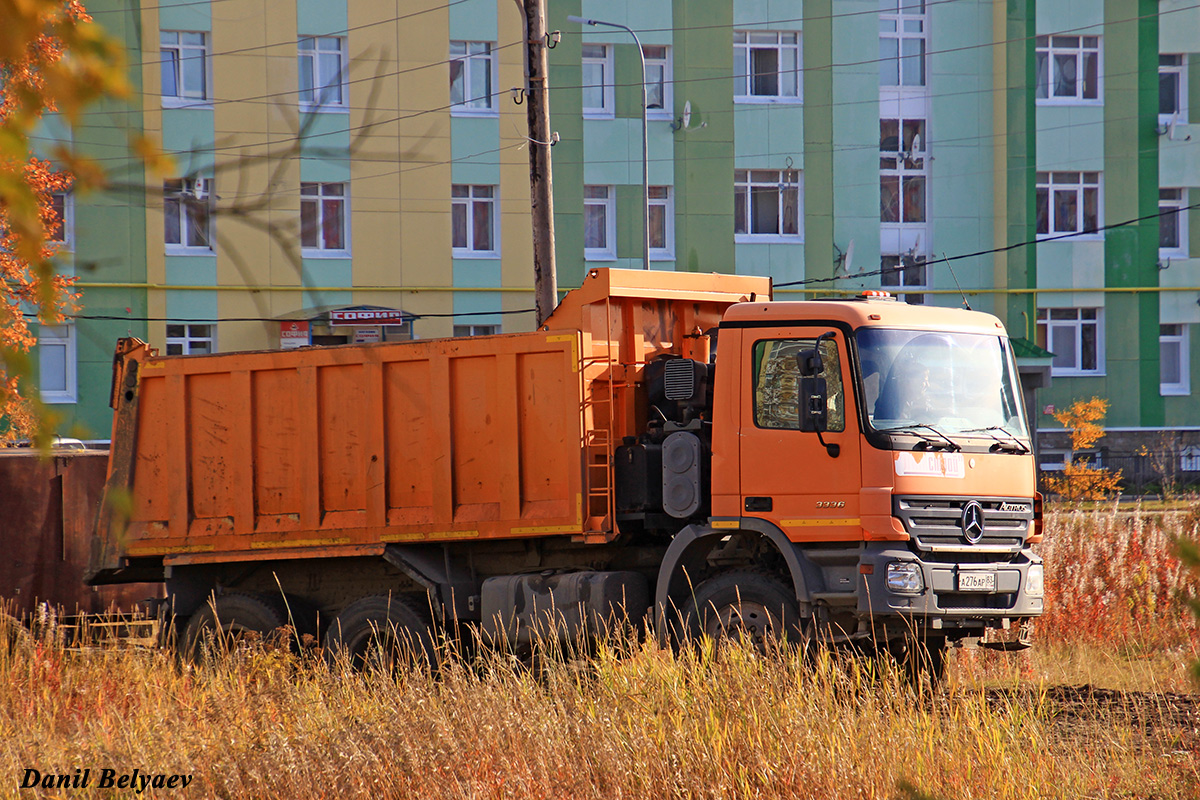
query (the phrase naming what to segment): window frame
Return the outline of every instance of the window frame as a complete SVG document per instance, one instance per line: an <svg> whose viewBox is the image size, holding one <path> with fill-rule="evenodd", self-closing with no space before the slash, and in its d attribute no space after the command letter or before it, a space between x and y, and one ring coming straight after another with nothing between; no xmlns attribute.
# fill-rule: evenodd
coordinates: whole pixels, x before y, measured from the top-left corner
<svg viewBox="0 0 1200 800"><path fill-rule="evenodd" d="M751 379L750 384L750 409L754 427L761 430L805 432L800 427L799 405L801 376L795 357L800 351L814 347L818 337L755 338L750 344ZM768 345L776 343L788 350L770 360L777 364L786 365L795 382L794 403L788 403L787 389L781 385L779 390L783 397L776 405L783 406L793 405L796 409L796 427L784 424L769 424L769 415L762 397L762 379L768 363L766 350ZM842 353L837 338L821 341L822 374L827 383L828 433L844 433L847 425L846 392L843 378Z"/></svg>
<svg viewBox="0 0 1200 800"><path fill-rule="evenodd" d="M929 76L928 49L928 20L924 0L891 0L888 5L893 5L894 9L879 10L879 86L886 91L924 90L928 86ZM919 81L915 83L904 82L906 59L919 59ZM919 53L904 55L904 45L905 41L920 41ZM896 83L884 82L884 70L894 63L896 72ZM896 41L896 55L884 54L884 42L889 40ZM918 25L920 30L905 30L911 25ZM884 30L890 24L893 30Z"/></svg>
<svg viewBox="0 0 1200 800"><path fill-rule="evenodd" d="M57 325L40 325L38 332L38 390L41 401L47 404L65 404L78 402L77 363L77 336L75 323L65 321ZM45 374L43 358L45 346L64 347L63 390L48 391L43 389ZM65 336L47 336L47 330L60 329L65 330Z"/></svg>
<svg viewBox="0 0 1200 800"><path fill-rule="evenodd" d="M346 40L345 36L300 36L297 47L298 59L298 81L305 75L304 63L309 62L313 85L306 90L302 84L299 87L299 103L301 110L314 113L329 112L348 112L349 100L348 94ZM338 65L333 84L327 81L322 66L325 62L322 55L337 54ZM323 100L327 88L335 85L339 96L337 100L330 102ZM330 40L337 42L337 52L321 48L321 43ZM312 42L312 47L306 47L305 42ZM305 99L306 91L311 99Z"/></svg>
<svg viewBox="0 0 1200 800"><path fill-rule="evenodd" d="M450 97L450 112L452 116L498 116L497 88L498 76L495 42L486 41L461 40L451 40L449 44L449 55L448 62ZM485 62L490 90L481 96L477 95L471 66L477 61ZM463 101L454 103L454 64L462 64ZM472 46L483 46L487 48L486 52L472 52ZM463 53L454 52L457 45L461 45ZM482 103L482 105L469 105L472 103Z"/></svg>
<svg viewBox="0 0 1200 800"><path fill-rule="evenodd" d="M647 104L646 113L649 119L674 119L673 102L672 49L669 45L642 45L642 51L646 67L646 97L649 102L650 86L661 86L662 107L652 107ZM655 68L661 68L661 77L656 81L651 79L651 71ZM663 51L661 56L647 54L646 50Z"/></svg>
<svg viewBox="0 0 1200 800"><path fill-rule="evenodd" d="M1189 118L1188 95L1188 81L1189 61L1187 53L1162 53L1159 57L1159 66L1158 66L1160 105L1158 117L1161 124L1169 124L1174 121L1187 124ZM1163 76L1169 74L1176 75L1175 92L1175 111L1165 114L1161 109L1162 85ZM1163 60L1169 58L1179 58L1179 64L1164 64Z"/></svg>
<svg viewBox="0 0 1200 800"><path fill-rule="evenodd" d="M596 42L585 42L581 49L581 104L582 114L585 119L613 119L615 115L614 45ZM587 106L587 90L595 88L596 84L589 83L585 74L587 65L600 66L602 71L600 86L602 106ZM602 48L603 56L590 56L585 54L587 48Z"/></svg>
<svg viewBox="0 0 1200 800"><path fill-rule="evenodd" d="M1039 171L1035 174L1035 223L1038 239L1062 237L1080 240L1098 240L1103 238L1103 174L1098 171ZM1072 189L1076 190L1075 209L1075 222L1077 227L1073 230L1059 230L1055 225L1058 215L1052 202L1060 192L1065 193ZM1094 223L1089 229L1086 223L1087 193L1090 189L1095 192ZM1040 217L1043 193L1045 193L1046 211L1046 230L1041 230L1042 222ZM1087 176L1095 176L1095 181L1089 180Z"/></svg>
<svg viewBox="0 0 1200 800"><path fill-rule="evenodd" d="M498 324L455 324L453 327L453 337L468 337L497 335L501 333L501 326Z"/></svg>
<svg viewBox="0 0 1200 800"><path fill-rule="evenodd" d="M912 263L904 263L910 257L908 253L882 253L881 257L880 288L889 292L903 302L914 305L924 305L926 300L924 293L931 288L929 277L931 272L927 257L923 254L912 256ZM921 282L906 282L911 275L921 275ZM896 280L895 284L887 282L895 275ZM888 263L890 259L895 259L895 263Z"/></svg>
<svg viewBox="0 0 1200 800"><path fill-rule="evenodd" d="M170 355L204 355L216 353L216 341L217 325L209 323L174 323L168 322L165 327L165 354ZM201 352L192 352L192 345L207 341L208 350ZM193 329L206 328L208 334L200 335L194 335ZM172 335L170 330L175 327L183 328L182 334ZM173 347L180 347L180 352L172 352Z"/></svg>
<svg viewBox="0 0 1200 800"><path fill-rule="evenodd" d="M348 182L317 182L303 181L300 186L300 242L303 257L318 258L332 258L347 257L350 253L350 194ZM340 247L326 247L325 227L327 207L330 203L337 204L339 208L341 243ZM306 244L305 240L304 209L306 204L315 203L316 207L316 244ZM333 187L339 187L341 193L325 193ZM306 187L316 187L316 193L306 193Z"/></svg>
<svg viewBox="0 0 1200 800"><path fill-rule="evenodd" d="M46 242L49 246L71 251L74 245L74 195L71 190L51 192L51 207L54 208L56 221L60 232L59 238L55 238L50 225L46 229ZM61 198L61 211L55 207L56 201Z"/></svg>
<svg viewBox="0 0 1200 800"><path fill-rule="evenodd" d="M734 226L736 244L766 243L770 242L796 244L804 242L804 219L803 202L804 198L803 171L795 169L773 170L772 169L734 169ZM752 198L754 187L774 186L777 193L777 223L781 231L785 226L785 186L791 182L787 179L789 173L794 177L796 201L795 233L771 232L754 232L750 230L754 219ZM774 173L778 178L774 181L761 180L763 173ZM738 205L742 201L744 219L739 220ZM739 233L739 223L746 229ZM759 179L755 180L755 173L759 173Z"/></svg>
<svg viewBox="0 0 1200 800"><path fill-rule="evenodd" d="M160 90L161 100L164 107L211 107L213 97L212 86L212 66L211 33L206 31L195 31L171 29L162 29L160 33L159 43L160 65ZM200 50L203 89L200 95L189 95L184 88L185 83L184 64L189 59L195 59L195 55L185 55L185 51ZM168 95L165 85L165 75L170 65L172 69L176 93ZM203 39L202 45L186 44L181 40L184 34L200 35ZM172 43L163 43L163 37L169 34L175 35L176 41ZM173 52L175 57L167 56Z"/></svg>
<svg viewBox="0 0 1200 800"><path fill-rule="evenodd" d="M1103 84L1103 37L1075 35L1048 34L1035 37L1035 103L1039 105L1102 105L1104 97ZM1059 68L1058 59L1065 56L1075 56L1075 95L1053 95ZM1086 97L1088 76L1078 79L1082 66L1088 53L1095 53L1095 82L1094 97ZM1073 46L1056 40L1076 40ZM1041 67L1045 63L1045 81L1044 85ZM1089 39L1095 42L1093 47L1088 45ZM1046 96L1040 95L1044 87Z"/></svg>
<svg viewBox="0 0 1200 800"><path fill-rule="evenodd" d="M499 204L499 187L494 184L453 184L451 188L452 256L458 258L496 259L500 257ZM481 207L487 208L491 245L491 249L475 249L474 244L476 224L475 213ZM461 247L454 244L454 219L457 207L464 207L466 244ZM455 191L466 189L466 194L456 195ZM486 188L491 194L475 193Z"/></svg>
<svg viewBox="0 0 1200 800"><path fill-rule="evenodd" d="M1160 354L1160 396L1187 396L1191 395L1190 382L1190 357L1189 346L1190 332L1188 324L1160 324L1159 344ZM1177 352L1179 380L1174 383L1164 382L1162 376L1162 356L1165 344L1178 344ZM1165 329L1179 329L1174 331L1169 331Z"/></svg>
<svg viewBox="0 0 1200 800"><path fill-rule="evenodd" d="M663 261L674 260L674 191L672 186L664 185L650 185L648 189L648 217L653 218L655 208L662 208L663 226L663 247L655 247L652 243L649 251L650 259ZM652 226L650 233L651 241L653 239L654 230ZM662 192L661 196L656 196L656 192Z"/></svg>
<svg viewBox="0 0 1200 800"><path fill-rule="evenodd" d="M1104 317L1104 307L1039 307L1036 312L1036 321L1038 345L1053 353L1053 331L1058 328L1071 328L1075 329L1074 344L1076 357L1074 366L1058 366L1051 362L1051 376L1056 377L1105 376ZM1095 367L1091 369L1083 368L1083 329L1087 326L1093 326L1095 330ZM1055 311L1061 313L1067 311L1074 311L1075 319L1053 319ZM1094 318L1086 319L1083 314L1088 311L1094 312Z"/></svg>
<svg viewBox="0 0 1200 800"><path fill-rule="evenodd" d="M214 184L212 178L164 178L163 201L164 231L165 252L169 255L215 255L215 221ZM207 241L207 245L193 245L186 242L194 217L193 210L202 207L206 209L203 231L203 236ZM167 235L167 219L173 217L168 205L173 200L178 211L175 212L180 241L169 241ZM168 184L179 183L173 198L168 196ZM188 190L188 182L199 182L198 188L192 191Z"/></svg>
<svg viewBox="0 0 1200 800"><path fill-rule="evenodd" d="M1188 241L1188 215L1186 209L1189 204L1188 189L1181 187L1160 187L1158 207L1160 216L1160 245L1158 250L1160 258L1187 258L1189 254ZM1163 247L1161 243L1162 223L1171 217L1175 218L1177 245L1173 247ZM1174 198L1164 198L1163 194L1168 192L1177 192L1178 196ZM1173 208L1174 212L1169 211Z"/></svg>
<svg viewBox="0 0 1200 800"><path fill-rule="evenodd" d="M882 225L895 226L927 225L929 220L929 183L928 120L922 117L886 117L880 119L880 221ZM920 219L910 218L909 205L909 189L914 186L918 187L920 199ZM890 182L895 182L894 198L896 213L896 219L885 219L885 213L890 206L884 202L885 192ZM884 125L894 121L897 129L895 150L885 150ZM883 166L886 161L892 162L890 166ZM908 146L905 150L906 139Z"/></svg>
<svg viewBox="0 0 1200 800"><path fill-rule="evenodd" d="M616 185L588 184L583 187L584 203L583 223L584 227L584 259L591 261L612 261L617 259L616 225ZM605 216L604 221L605 243L602 247L588 246L588 226L589 208L602 208ZM589 191L595 192L603 189L605 193L604 197L588 196Z"/></svg>
<svg viewBox="0 0 1200 800"><path fill-rule="evenodd" d="M733 75L735 83L733 99L735 103L778 103L803 104L803 38L802 31L738 30L733 31L734 64ZM782 52L794 50L795 65L795 94L778 94L779 86L777 82L776 94L756 93L754 87L756 74L753 68L753 53L757 50L776 50L776 64L781 63ZM765 42L752 42L751 37L773 35L777 41L772 45ZM783 36L795 36L795 43L784 43ZM778 69L773 75L782 76L786 72ZM773 74L765 72L761 75Z"/></svg>

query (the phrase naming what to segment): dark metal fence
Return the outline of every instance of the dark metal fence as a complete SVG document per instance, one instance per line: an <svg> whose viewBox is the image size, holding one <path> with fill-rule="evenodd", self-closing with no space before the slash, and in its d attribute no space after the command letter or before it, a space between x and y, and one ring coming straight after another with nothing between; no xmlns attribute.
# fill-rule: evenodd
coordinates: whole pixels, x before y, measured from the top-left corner
<svg viewBox="0 0 1200 800"><path fill-rule="evenodd" d="M1124 454L1104 453L1098 458L1092 458L1089 465L1103 468L1111 472L1120 471L1121 494L1128 496L1171 496L1200 494L1200 471L1182 470L1178 460L1137 454ZM1043 460L1038 476L1039 489L1047 493L1047 477L1061 480L1067 477L1061 470L1045 469L1047 465Z"/></svg>

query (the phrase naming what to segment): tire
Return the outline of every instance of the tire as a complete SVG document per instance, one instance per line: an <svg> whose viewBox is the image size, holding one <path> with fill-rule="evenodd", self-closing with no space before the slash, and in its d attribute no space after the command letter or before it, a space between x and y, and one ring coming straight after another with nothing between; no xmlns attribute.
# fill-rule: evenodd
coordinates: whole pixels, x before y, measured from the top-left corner
<svg viewBox="0 0 1200 800"><path fill-rule="evenodd" d="M765 652L773 641L780 641L788 637L799 638L801 622L794 592L776 578L761 573L746 571L734 571L720 574L700 583L683 609L684 631L692 638L708 637L718 642L728 639L749 638L759 650Z"/></svg>
<svg viewBox="0 0 1200 800"><path fill-rule="evenodd" d="M324 638L325 653L333 664L343 659L352 667L359 670L378 668L389 672L402 664L428 668L434 666L436 654L429 614L419 609L418 600L399 595L377 595L360 599L346 607L329 626Z"/></svg>
<svg viewBox="0 0 1200 800"><path fill-rule="evenodd" d="M915 686L927 683L929 687L935 688L941 685L947 677L949 648L945 637L907 638L900 644L891 646L891 652L902 668L905 679Z"/></svg>
<svg viewBox="0 0 1200 800"><path fill-rule="evenodd" d="M181 653L187 659L199 664L220 654L232 651L240 642L264 639L287 623L282 601L256 594L231 593L210 597L189 619L181 641Z"/></svg>

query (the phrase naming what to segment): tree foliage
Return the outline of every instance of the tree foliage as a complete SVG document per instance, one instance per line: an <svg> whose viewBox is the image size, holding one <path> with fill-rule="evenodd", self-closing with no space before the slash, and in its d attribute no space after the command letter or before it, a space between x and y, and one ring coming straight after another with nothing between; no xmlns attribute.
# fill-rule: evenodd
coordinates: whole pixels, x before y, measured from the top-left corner
<svg viewBox="0 0 1200 800"><path fill-rule="evenodd" d="M26 391L30 351L35 341L26 315L35 314L43 324L56 324L75 308L72 280L56 273L53 258L56 249L51 240L58 219L51 202L54 194L70 189L87 190L103 185L103 172L96 163L80 156L65 144L52 149L49 160L34 157L30 139L46 113L58 113L72 128L78 124L84 107L102 97L122 97L128 95L123 48L94 24L79 0L0 0L0 281L0 440L48 432L35 398Z"/></svg>
<svg viewBox="0 0 1200 800"><path fill-rule="evenodd" d="M1046 477L1047 488L1069 500L1101 500L1120 491L1121 471L1111 472L1104 468L1093 466L1088 458L1076 458L1076 452L1090 448L1105 435L1103 420L1108 408L1108 401L1097 397L1075 401L1067 408L1054 413L1054 418L1070 431L1071 448L1065 458L1061 477Z"/></svg>

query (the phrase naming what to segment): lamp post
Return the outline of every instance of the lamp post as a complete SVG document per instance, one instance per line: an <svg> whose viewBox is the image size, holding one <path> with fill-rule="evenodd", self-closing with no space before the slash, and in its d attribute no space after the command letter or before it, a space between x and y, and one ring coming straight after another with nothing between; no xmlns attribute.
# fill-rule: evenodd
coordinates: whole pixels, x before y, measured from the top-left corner
<svg viewBox="0 0 1200 800"><path fill-rule="evenodd" d="M637 34L630 28L625 25L571 15L567 21L592 26L605 26L624 30L632 36L638 51L641 68L642 84L641 118L642 126L642 191L643 249L643 270L650 270L650 257L649 252L650 232L648 183L648 166L647 103L646 70L644 52Z"/></svg>

